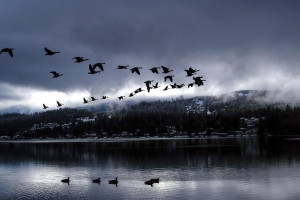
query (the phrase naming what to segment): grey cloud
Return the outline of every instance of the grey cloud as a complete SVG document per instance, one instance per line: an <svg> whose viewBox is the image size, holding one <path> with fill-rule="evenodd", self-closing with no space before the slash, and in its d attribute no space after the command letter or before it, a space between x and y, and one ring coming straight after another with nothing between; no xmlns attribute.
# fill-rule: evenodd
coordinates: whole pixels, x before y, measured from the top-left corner
<svg viewBox="0 0 300 200"><path fill-rule="evenodd" d="M257 0L249 1L232 0L226 1L217 0L207 1L178 1L174 0L156 1L137 0L119 1L60 1L56 0L49 2L33 1L6 1L1 3L0 13L1 36L0 41L1 47L15 47L15 55L12 59L4 54L0 55L1 82L16 85L20 85L48 90L68 91L74 89L87 89L93 93L100 94L114 92L128 86L130 81L143 86L143 82L148 79L163 82L163 75L153 75L147 68L164 65L174 68L175 82L188 84L191 80L186 78L183 69L191 66L200 69L200 75L205 76L207 88L196 90L196 95L200 91L215 88L229 92L244 85L254 87L245 89L276 89L279 84L273 84L272 80L265 80L265 74L280 73L287 80L294 80L300 72L298 55L300 39L299 12L300 3L294 0L284 1L261 1ZM93 76L88 74L88 65L97 62L106 62L105 71ZM135 66L142 66L141 76L125 71L114 69L120 64ZM46 45L51 49L61 51L60 54L49 57L44 55L43 49ZM87 62L76 64L70 59L75 56L82 56L91 59ZM65 75L53 81L49 73L53 69ZM290 83L293 90L297 87Z"/></svg>

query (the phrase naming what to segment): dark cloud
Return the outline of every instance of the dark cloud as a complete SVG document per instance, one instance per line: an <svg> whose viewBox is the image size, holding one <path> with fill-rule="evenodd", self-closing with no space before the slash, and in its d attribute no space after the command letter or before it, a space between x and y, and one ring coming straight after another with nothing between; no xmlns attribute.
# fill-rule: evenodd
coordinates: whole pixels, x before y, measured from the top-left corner
<svg viewBox="0 0 300 200"><path fill-rule="evenodd" d="M1 1L0 12L1 36L0 41L1 47L15 47L15 57L11 58L5 54L0 54L0 63L1 71L0 76L1 84L6 84L43 90L67 92L74 90L87 90L94 94L117 93L131 86L144 86L143 82L148 79L163 82L163 75L154 75L148 69L153 66L165 65L174 68L175 82L188 84L192 80L186 78L183 69L193 66L200 69L200 74L207 79L206 86L194 90L193 94L215 94L224 93L238 89L283 89L291 91L298 89L296 85L300 68L298 67L299 61L300 32L299 17L300 2L293 0L283 1L256 0L250 1L242 0L178 1L174 0L154 1L141 0L115 1L58 1L25 1ZM105 71L96 75L88 75L88 65L97 62L106 62ZM115 69L119 65L142 66L141 77L128 71ZM44 46L62 53L50 57L44 55ZM83 56L91 60L79 64L70 59L75 56ZM49 72L54 70L64 74L64 76L54 80ZM7 93L2 96L12 96Z"/></svg>

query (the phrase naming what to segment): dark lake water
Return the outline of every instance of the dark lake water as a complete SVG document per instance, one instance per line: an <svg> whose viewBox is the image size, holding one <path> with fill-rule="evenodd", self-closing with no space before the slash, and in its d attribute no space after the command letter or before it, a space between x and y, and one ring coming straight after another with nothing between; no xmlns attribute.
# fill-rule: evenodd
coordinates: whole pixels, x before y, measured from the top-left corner
<svg viewBox="0 0 300 200"><path fill-rule="evenodd" d="M0 143L0 199L223 199L300 199L300 140L272 140L260 141L256 138L228 138L220 139L192 139L113 142L89 142L55 143L51 142L23 143ZM152 187L143 183L152 178L160 178L160 183L155 183ZM116 178L120 181L117 186L108 184L108 180ZM59 180L70 177L70 184L64 183ZM90 181L101 176L101 184Z"/></svg>

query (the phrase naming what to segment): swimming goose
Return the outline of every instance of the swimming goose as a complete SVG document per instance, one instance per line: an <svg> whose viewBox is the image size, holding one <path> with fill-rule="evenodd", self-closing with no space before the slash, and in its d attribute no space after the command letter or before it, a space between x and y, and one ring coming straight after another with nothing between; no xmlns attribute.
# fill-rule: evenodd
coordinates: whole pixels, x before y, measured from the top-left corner
<svg viewBox="0 0 300 200"><path fill-rule="evenodd" d="M94 183L99 183L99 185L101 181L100 177L96 179L93 179L92 182Z"/></svg>
<svg viewBox="0 0 300 200"><path fill-rule="evenodd" d="M61 182L68 183L68 185L70 181L69 177L66 179L62 179Z"/></svg>
<svg viewBox="0 0 300 200"><path fill-rule="evenodd" d="M147 185L151 185L152 188L154 183L152 179L149 180L145 181L144 183Z"/></svg>
<svg viewBox="0 0 300 200"><path fill-rule="evenodd" d="M153 183L159 183L159 178L155 178L157 179L151 179Z"/></svg>
<svg viewBox="0 0 300 200"><path fill-rule="evenodd" d="M118 177L117 177L113 180L109 180L108 182L109 184L113 184L117 185L118 183Z"/></svg>
<svg viewBox="0 0 300 200"><path fill-rule="evenodd" d="M145 181L145 184L153 186L154 183L159 183L159 178L155 178L157 179L151 179L147 181Z"/></svg>

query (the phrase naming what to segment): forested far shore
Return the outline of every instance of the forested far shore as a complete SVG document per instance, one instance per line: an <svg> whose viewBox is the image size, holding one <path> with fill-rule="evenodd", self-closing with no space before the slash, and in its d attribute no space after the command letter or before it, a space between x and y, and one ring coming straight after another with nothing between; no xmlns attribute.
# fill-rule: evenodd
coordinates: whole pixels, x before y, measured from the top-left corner
<svg viewBox="0 0 300 200"><path fill-rule="evenodd" d="M192 137L201 135L206 136L216 133L240 135L249 134L255 134L262 135L266 134L277 135L300 135L300 107L292 107L289 105L276 104L254 109L235 109L227 107L218 109L213 108L203 108L201 112L191 112L184 106L175 106L171 104L166 105L160 102L143 102L126 109L112 112L96 113L81 109L75 109L67 108L30 114L23 114L13 113L0 115L0 135L10 139L50 138L80 138L89 136L98 137L133 137L148 136L169 137L183 135ZM212 112L208 109L215 110Z"/></svg>

